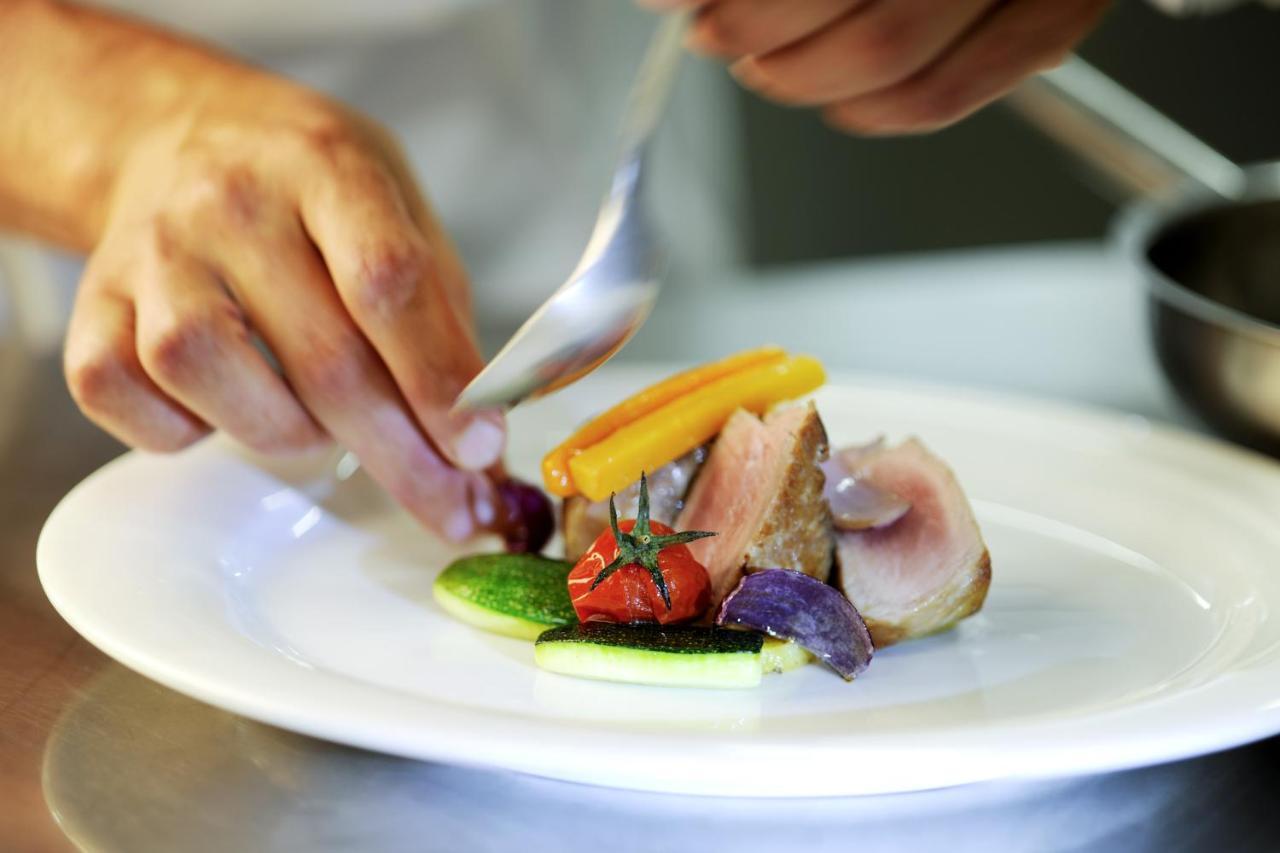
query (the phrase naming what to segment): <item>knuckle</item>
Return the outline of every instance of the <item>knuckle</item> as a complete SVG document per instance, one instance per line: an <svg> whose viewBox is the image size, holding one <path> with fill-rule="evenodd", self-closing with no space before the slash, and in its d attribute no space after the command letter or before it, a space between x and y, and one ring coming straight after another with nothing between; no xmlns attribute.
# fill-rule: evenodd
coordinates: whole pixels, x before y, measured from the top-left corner
<svg viewBox="0 0 1280 853"><path fill-rule="evenodd" d="M185 190L176 202L178 212L196 226L233 225L248 227L260 221L263 204L262 189L252 168L244 164L230 164L217 167L205 167L190 179Z"/></svg>
<svg viewBox="0 0 1280 853"><path fill-rule="evenodd" d="M355 142L350 131L343 123L335 121L319 121L301 126L295 132L295 143L306 153L327 164L335 164L342 161Z"/></svg>
<svg viewBox="0 0 1280 853"><path fill-rule="evenodd" d="M359 310L381 318L402 310L414 300L429 275L432 264L431 253L422 241L414 239L383 244L362 254L354 276L355 297Z"/></svg>
<svg viewBox="0 0 1280 853"><path fill-rule="evenodd" d="M71 395L79 407L87 414L94 415L106 412L132 381L127 360L120 355L107 351L79 353L69 351L64 364L64 370Z"/></svg>
<svg viewBox="0 0 1280 853"><path fill-rule="evenodd" d="M140 342L139 353L145 367L163 380L182 382L201 371L218 353L219 322L210 314L173 315L144 336Z"/></svg>
<svg viewBox="0 0 1280 853"><path fill-rule="evenodd" d="M380 128L367 120L359 120L339 106L323 100L319 100L311 104L304 117L291 128L288 135L292 142L293 148L310 161L328 168L336 168L350 161L353 157L362 156L370 139L379 138Z"/></svg>

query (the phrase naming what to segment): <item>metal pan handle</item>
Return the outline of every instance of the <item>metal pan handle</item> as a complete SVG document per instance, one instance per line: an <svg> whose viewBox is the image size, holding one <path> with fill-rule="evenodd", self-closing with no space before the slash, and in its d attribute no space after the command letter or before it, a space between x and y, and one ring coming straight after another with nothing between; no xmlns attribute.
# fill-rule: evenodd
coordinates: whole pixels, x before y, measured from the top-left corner
<svg viewBox="0 0 1280 853"><path fill-rule="evenodd" d="M1244 188L1244 174L1239 166L1083 60L1073 55L1061 66L1024 82L1004 99L1021 116L1095 167L1123 196L1157 200L1168 197L1174 188L1192 184L1226 198L1237 198Z"/></svg>

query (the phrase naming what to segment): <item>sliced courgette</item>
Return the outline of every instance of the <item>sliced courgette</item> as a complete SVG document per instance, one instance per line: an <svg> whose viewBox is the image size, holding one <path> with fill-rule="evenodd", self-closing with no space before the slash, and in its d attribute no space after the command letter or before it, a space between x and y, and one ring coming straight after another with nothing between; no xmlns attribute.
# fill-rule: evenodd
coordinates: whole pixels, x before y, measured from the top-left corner
<svg viewBox="0 0 1280 853"><path fill-rule="evenodd" d="M601 622L590 622L554 628L539 635L535 647L535 662L548 671L588 678L650 685L718 688L741 688L758 686L762 675L761 652L764 637L756 633L700 626L662 626L655 624L626 625Z"/></svg>
<svg viewBox="0 0 1280 853"><path fill-rule="evenodd" d="M548 628L577 622L567 588L567 576L572 567L569 563L528 554L488 554L462 558L449 565L437 578L433 586L433 594L438 604L455 618L486 631L523 639L535 639Z"/></svg>

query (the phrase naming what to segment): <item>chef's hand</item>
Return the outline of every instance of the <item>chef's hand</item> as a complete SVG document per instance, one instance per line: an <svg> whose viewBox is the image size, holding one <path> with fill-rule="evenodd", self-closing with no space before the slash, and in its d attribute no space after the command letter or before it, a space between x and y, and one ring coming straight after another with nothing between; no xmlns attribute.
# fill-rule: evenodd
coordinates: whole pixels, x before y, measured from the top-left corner
<svg viewBox="0 0 1280 853"><path fill-rule="evenodd" d="M216 101L155 129L137 141L116 181L104 232L89 260L75 306L65 351L70 390L87 415L129 444L159 452L183 448L214 427L267 454L308 449L330 435L356 454L370 473L425 521L456 537L469 535L473 503L489 500L482 478L456 469L482 470L499 460L503 432L498 417L451 417L450 403L483 362L472 337L466 282L460 264L417 191L392 142L380 130L309 94L287 87ZM279 376L251 339L258 334L283 369Z"/></svg>
<svg viewBox="0 0 1280 853"><path fill-rule="evenodd" d="M456 394L483 364L473 334L466 278L457 255L428 208L394 142L375 124L309 90L179 40L98 14L32 2L29 17L0 23L31 26L32 64L43 50L65 64L83 47L94 64L59 90L60 67L27 78L7 103L36 114L17 124L27 135L71 123L88 144L61 151L66 131L48 134L52 154L23 153L21 136L0 122L0 155L27 156L31 171L53 164L34 184L61 202L35 198L32 230L85 243L91 250L66 340L65 367L72 394L86 415L123 441L152 451L175 451L217 428L260 452L285 453L306 450L333 438L358 456L366 470L424 523L452 538L463 538L494 520L496 497L484 470L499 462L505 433L499 414L455 415L449 411ZM23 175L0 176L0 204L23 193ZM24 93L48 85L41 105L23 102ZM27 38L11 41L21 63ZM255 338L268 348L279 368L265 358ZM22 221L22 204L3 211ZM116 75L109 85L90 75Z"/></svg>
<svg viewBox="0 0 1280 853"><path fill-rule="evenodd" d="M697 8L689 42L694 50L731 61L731 70L740 82L766 97L788 105L820 107L830 123L847 131L862 134L925 133L955 122L1011 90L1025 77L1058 65L1100 19L1108 0L671 0L640 0L641 4L657 10Z"/></svg>

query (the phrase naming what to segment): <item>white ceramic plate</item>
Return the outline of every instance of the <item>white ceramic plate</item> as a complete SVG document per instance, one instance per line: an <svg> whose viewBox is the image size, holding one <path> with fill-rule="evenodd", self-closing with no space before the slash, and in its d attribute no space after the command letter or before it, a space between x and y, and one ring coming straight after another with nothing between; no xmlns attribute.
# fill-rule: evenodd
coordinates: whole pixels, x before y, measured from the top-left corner
<svg viewBox="0 0 1280 853"><path fill-rule="evenodd" d="M173 459L130 454L90 477L52 515L39 545L39 568L48 596L71 625L110 655L163 684L234 712L311 735L406 756L503 768L586 783L677 792L778 796L852 794L920 789L993 779L1093 772L1171 760L1231 746L1280 731L1280 573L1280 465L1220 444L1127 418L1008 398L862 379L835 382L817 396L834 443L919 434L952 464L973 500L993 558L994 580L986 608L951 633L885 650L852 685L816 666L766 680L758 691L677 690L588 682L536 670L529 643L482 634L450 619L431 601L431 579L455 553L422 532L357 475L340 482L312 472L257 468L225 443L209 442ZM583 417L664 372L610 369L513 417L511 455L516 471L532 478L541 454Z"/></svg>

